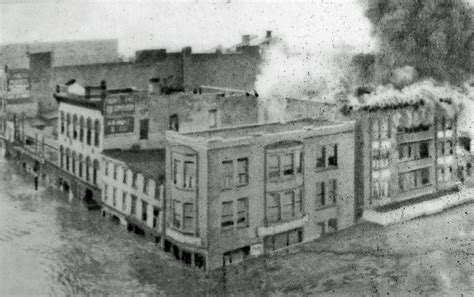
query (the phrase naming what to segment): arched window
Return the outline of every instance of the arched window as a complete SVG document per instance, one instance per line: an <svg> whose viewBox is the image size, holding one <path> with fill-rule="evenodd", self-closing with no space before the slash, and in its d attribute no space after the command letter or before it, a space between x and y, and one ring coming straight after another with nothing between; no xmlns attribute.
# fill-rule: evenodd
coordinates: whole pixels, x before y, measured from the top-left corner
<svg viewBox="0 0 474 297"><path fill-rule="evenodd" d="M87 144L90 145L91 145L91 141L92 127L92 122L90 118L87 118L87 123L86 121L87 129Z"/></svg>
<svg viewBox="0 0 474 297"><path fill-rule="evenodd" d="M75 174L76 172L76 162L77 158L76 153L74 150L72 153L72 173Z"/></svg>
<svg viewBox="0 0 474 297"><path fill-rule="evenodd" d="M90 168L91 164L90 157L86 157L86 164L85 168L86 172L85 177L86 175L86 181L89 181L90 179Z"/></svg>
<svg viewBox="0 0 474 297"><path fill-rule="evenodd" d="M73 139L77 139L78 134L77 129L78 121L76 113L75 115L74 113L72 122L73 128Z"/></svg>
<svg viewBox="0 0 474 297"><path fill-rule="evenodd" d="M79 122L79 141L82 142L83 142L84 138L84 133L85 123L84 118L85 117L81 116Z"/></svg>
<svg viewBox="0 0 474 297"><path fill-rule="evenodd" d="M100 168L99 162L98 160L94 160L93 163L93 184L97 185L97 174Z"/></svg>
<svg viewBox="0 0 474 297"><path fill-rule="evenodd" d="M68 136L70 136L70 131L71 119L71 115L68 113L66 116L66 136L70 137Z"/></svg>
<svg viewBox="0 0 474 297"><path fill-rule="evenodd" d="M64 113L62 110L60 113L60 133L63 134L65 133L65 118Z"/></svg>
<svg viewBox="0 0 474 297"><path fill-rule="evenodd" d="M69 171L70 157L70 150L68 147L66 150L66 171Z"/></svg>
<svg viewBox="0 0 474 297"><path fill-rule="evenodd" d="M83 176L83 164L84 160L83 159L83 155L81 154L79 154L78 163L79 167L79 171L78 174L81 179Z"/></svg>
<svg viewBox="0 0 474 297"><path fill-rule="evenodd" d="M95 132L95 146L97 147L99 146L100 136L100 131L101 127L100 126L100 122L99 120L95 120L94 126Z"/></svg>
<svg viewBox="0 0 474 297"><path fill-rule="evenodd" d="M62 145L60 147L60 167L63 168L64 166L64 149Z"/></svg>

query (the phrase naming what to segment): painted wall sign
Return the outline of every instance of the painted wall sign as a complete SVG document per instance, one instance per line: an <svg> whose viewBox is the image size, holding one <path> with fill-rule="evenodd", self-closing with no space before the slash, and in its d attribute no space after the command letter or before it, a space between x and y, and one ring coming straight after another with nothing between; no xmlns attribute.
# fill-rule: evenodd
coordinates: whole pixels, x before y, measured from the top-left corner
<svg viewBox="0 0 474 297"><path fill-rule="evenodd" d="M26 69L13 69L8 71L7 76L7 99L17 99L28 98L31 96L31 92L29 71Z"/></svg>
<svg viewBox="0 0 474 297"><path fill-rule="evenodd" d="M105 117L132 115L135 113L135 97L131 94L121 94L117 95L108 95L105 102Z"/></svg>
<svg viewBox="0 0 474 297"><path fill-rule="evenodd" d="M134 118L135 117L132 116L128 117L124 117L106 118L105 121L105 134L108 135L112 134L129 133L134 131Z"/></svg>

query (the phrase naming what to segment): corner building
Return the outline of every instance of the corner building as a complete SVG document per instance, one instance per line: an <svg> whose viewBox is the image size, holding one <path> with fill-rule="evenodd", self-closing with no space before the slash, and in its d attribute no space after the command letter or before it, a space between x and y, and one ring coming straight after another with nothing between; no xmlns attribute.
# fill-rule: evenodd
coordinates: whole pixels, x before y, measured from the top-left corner
<svg viewBox="0 0 474 297"><path fill-rule="evenodd" d="M239 262L247 257L270 253L304 242L313 240L327 233L351 226L354 222L354 124L303 119L291 122L243 126L182 134L171 131L166 132L168 143L166 161L166 222L165 249L186 263L201 267L208 271L226 265Z"/></svg>

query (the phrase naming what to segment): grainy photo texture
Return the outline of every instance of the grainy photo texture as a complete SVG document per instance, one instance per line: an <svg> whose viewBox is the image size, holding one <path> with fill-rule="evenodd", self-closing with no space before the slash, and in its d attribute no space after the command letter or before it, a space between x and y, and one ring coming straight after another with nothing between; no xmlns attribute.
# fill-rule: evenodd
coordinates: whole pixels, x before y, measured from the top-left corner
<svg viewBox="0 0 474 297"><path fill-rule="evenodd" d="M0 296L473 296L474 287L474 0L316 0L310 1L172 0L0 0Z"/></svg>

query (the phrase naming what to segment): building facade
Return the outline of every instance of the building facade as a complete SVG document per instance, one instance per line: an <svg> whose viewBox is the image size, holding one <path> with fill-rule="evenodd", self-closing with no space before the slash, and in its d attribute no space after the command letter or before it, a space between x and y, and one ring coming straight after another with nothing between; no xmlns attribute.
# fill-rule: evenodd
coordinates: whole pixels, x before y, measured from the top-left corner
<svg viewBox="0 0 474 297"><path fill-rule="evenodd" d="M139 150L133 151L111 150L109 151L104 151L102 156L104 167L101 175L102 193L102 214L111 216L115 220L127 226L128 230L143 235L147 234L153 237L156 243L161 243L161 238L163 231L163 222L164 216L163 212L164 190L164 150Z"/></svg>
<svg viewBox="0 0 474 297"><path fill-rule="evenodd" d="M283 124L268 124L238 127L183 134L169 131L166 164L166 233L164 247L184 262L210 270L226 265L238 262L247 257L275 251L303 242L311 241L326 233L351 226L354 222L354 171L354 127L353 123L335 123L307 120L302 120Z"/></svg>

